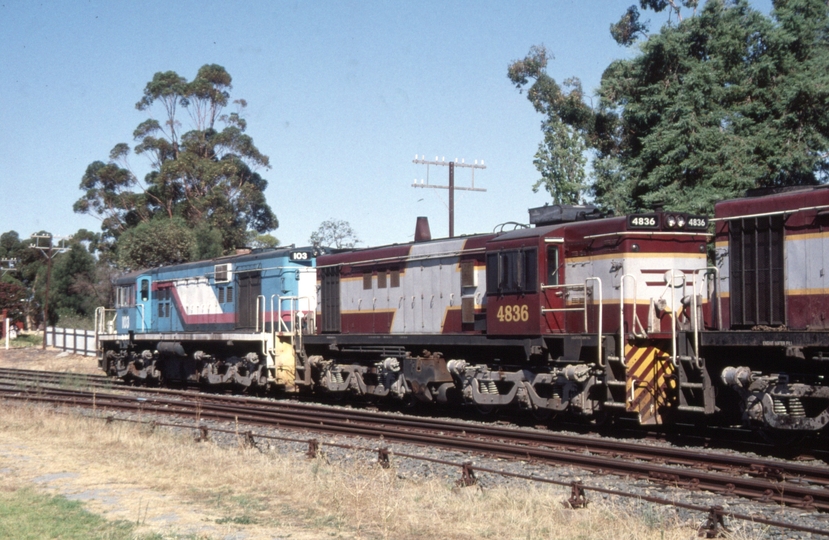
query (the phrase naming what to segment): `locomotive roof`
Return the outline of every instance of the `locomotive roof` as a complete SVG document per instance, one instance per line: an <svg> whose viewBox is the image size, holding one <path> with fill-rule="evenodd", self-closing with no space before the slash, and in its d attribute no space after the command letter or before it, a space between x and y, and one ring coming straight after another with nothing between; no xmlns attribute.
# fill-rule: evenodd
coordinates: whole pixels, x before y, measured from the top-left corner
<svg viewBox="0 0 829 540"><path fill-rule="evenodd" d="M626 216L612 216L604 218L561 223L531 228L518 229L498 235L493 241L507 241L525 238L532 238L546 236L558 232L562 238L567 232L568 238L572 238L602 232L621 230L625 230Z"/></svg>
<svg viewBox="0 0 829 540"><path fill-rule="evenodd" d="M251 251L250 253L227 255L215 258L172 265L138 270L129 272L120 276L116 279L116 284L127 284L133 282L139 277L143 275L148 275L158 271L178 271L202 267L208 267L228 262L237 263L248 262L268 259L278 257L287 257L291 252L307 250L317 251L312 247L296 247L292 245L290 246L263 249Z"/></svg>
<svg viewBox="0 0 829 540"><path fill-rule="evenodd" d="M829 185L822 185L790 191L776 192L759 196L728 200L720 202L715 205L715 219L720 220L741 217L758 217L762 215L784 214L794 210L829 208Z"/></svg>
<svg viewBox="0 0 829 540"><path fill-rule="evenodd" d="M317 267L344 264L366 263L368 261L377 261L381 260L389 262L401 261L408 258L412 252L413 248L417 248L425 253L430 252L431 256L440 256L446 254L438 251L441 245L450 244L456 244L462 247L458 249L466 251L477 248L483 248L487 240L491 239L495 235L492 233L484 233L480 234L466 235L450 238L443 238L426 241L384 245L375 247L360 248L322 255L317 258Z"/></svg>

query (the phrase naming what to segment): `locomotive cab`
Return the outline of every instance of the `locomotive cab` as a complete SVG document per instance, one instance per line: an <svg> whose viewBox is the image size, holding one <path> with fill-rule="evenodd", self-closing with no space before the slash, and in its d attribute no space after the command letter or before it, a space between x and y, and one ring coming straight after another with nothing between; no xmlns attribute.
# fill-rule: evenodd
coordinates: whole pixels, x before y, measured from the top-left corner
<svg viewBox="0 0 829 540"><path fill-rule="evenodd" d="M662 316L667 312L679 312L694 293L695 282L706 267L707 217L661 212L605 218L591 206L564 207L555 206L530 209L531 220L536 226L499 235L487 243L486 265L487 279L487 332L491 335L537 335L591 333L671 333L673 318Z"/></svg>

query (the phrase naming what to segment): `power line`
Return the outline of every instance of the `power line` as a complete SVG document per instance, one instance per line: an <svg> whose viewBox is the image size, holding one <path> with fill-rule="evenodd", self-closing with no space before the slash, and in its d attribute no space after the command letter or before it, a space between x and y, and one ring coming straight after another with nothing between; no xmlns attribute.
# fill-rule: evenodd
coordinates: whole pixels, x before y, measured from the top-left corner
<svg viewBox="0 0 829 540"><path fill-rule="evenodd" d="M416 154L413 163L418 164L425 164L427 167L426 182L424 183L422 179L419 184L416 179L411 187L420 188L428 188L447 189L449 192L449 238L454 238L454 194L455 190L485 192L487 189L480 188L476 188L474 184L474 173L475 169L485 169L486 167L482 159L479 165L477 160L470 164L466 164L463 158L459 163L457 158L453 161L446 162L444 157L439 162L437 155L434 161L425 160L425 155L419 158ZM449 166L449 174L448 185L438 185L429 183L429 166ZM471 187L460 187L455 185L454 178L454 169L458 167L467 168L471 168Z"/></svg>

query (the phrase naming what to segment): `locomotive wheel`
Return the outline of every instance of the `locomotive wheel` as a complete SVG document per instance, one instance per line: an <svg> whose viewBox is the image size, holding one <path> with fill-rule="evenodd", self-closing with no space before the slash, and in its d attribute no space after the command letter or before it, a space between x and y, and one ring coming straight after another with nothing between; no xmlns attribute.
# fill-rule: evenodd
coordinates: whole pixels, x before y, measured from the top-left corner
<svg viewBox="0 0 829 540"><path fill-rule="evenodd" d="M795 447L801 443L805 438L805 434L796 431L782 430L775 429L763 426L757 430L757 431L762 439L766 442L773 445L781 447Z"/></svg>
<svg viewBox="0 0 829 540"><path fill-rule="evenodd" d="M478 413L483 416L488 416L494 412L499 408L495 405L486 405L475 403L473 403L473 406Z"/></svg>
<svg viewBox="0 0 829 540"><path fill-rule="evenodd" d="M555 413L552 409L542 408L532 408L532 414L533 418L539 421L546 421L550 420L555 417Z"/></svg>

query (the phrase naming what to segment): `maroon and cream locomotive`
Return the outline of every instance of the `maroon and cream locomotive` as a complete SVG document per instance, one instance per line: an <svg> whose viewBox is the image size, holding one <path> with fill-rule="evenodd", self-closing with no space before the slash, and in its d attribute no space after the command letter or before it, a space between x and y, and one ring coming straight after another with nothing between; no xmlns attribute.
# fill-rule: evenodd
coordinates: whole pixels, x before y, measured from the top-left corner
<svg viewBox="0 0 829 540"><path fill-rule="evenodd" d="M586 417L602 417L609 412L634 417L642 424L663 423L665 415L677 411L714 412L714 391L703 361L692 350L691 330L702 326L691 315L693 310L711 312L701 291L713 281L706 263L708 220L704 217L663 211L619 217L604 217L591 206L549 206L531 210L532 227L435 241L419 226L414 243L351 251L321 256L316 260L319 284L318 335L303 337L304 353L298 361L298 380L315 381L330 392L350 391L371 395L413 396L423 401L472 403L482 410L513 404L543 414L564 412Z"/></svg>

